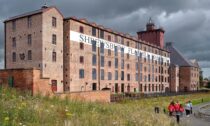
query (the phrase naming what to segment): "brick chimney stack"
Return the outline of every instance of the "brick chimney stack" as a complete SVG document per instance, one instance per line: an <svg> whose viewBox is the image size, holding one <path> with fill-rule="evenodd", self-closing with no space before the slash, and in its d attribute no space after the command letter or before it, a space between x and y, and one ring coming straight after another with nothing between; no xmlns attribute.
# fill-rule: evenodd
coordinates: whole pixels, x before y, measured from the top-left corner
<svg viewBox="0 0 210 126"><path fill-rule="evenodd" d="M158 28L158 30L150 17L149 21L146 26L146 31L141 31L137 32L138 38L140 40L142 40L152 44L154 44L162 48L164 48L164 34L165 30L164 32L163 28Z"/></svg>

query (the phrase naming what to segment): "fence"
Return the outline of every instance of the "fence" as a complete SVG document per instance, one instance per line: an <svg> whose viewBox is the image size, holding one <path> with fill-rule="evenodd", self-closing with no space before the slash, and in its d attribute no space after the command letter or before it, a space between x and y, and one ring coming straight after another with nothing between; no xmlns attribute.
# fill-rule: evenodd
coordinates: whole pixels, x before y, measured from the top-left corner
<svg viewBox="0 0 210 126"><path fill-rule="evenodd" d="M183 95L194 94L199 93L210 92L207 90L201 90L199 91L183 92L176 92L160 93L152 93L148 94L140 93L132 93L116 94L111 94L111 98L110 101L113 102L118 102L129 99L130 100L136 100L144 98L149 98L158 97L163 96L161 97L170 96L176 96Z"/></svg>

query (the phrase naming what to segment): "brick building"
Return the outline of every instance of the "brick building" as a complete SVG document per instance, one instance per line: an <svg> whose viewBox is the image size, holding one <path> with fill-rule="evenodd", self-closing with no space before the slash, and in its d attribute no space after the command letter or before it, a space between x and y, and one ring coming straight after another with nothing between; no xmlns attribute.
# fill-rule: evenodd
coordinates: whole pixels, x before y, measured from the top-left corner
<svg viewBox="0 0 210 126"><path fill-rule="evenodd" d="M59 10L54 7L42 7L41 9L13 17L6 20L5 21L5 69L18 69L22 68L27 69L33 68L40 69L41 71L42 78L50 78L49 84L57 85L57 92L63 92L63 15L59 11Z"/></svg>
<svg viewBox="0 0 210 126"><path fill-rule="evenodd" d="M163 48L164 42L164 29L156 29L155 24L150 20L147 25L147 30L137 32L138 37L134 37L127 34L117 32L99 25L95 23L91 23L84 19L78 19L74 17L64 18L56 7L43 7L39 10L30 12L10 18L5 21L5 69L17 69L21 68L28 69L33 68L40 69L42 78L49 78L49 84L56 87L58 92L68 92L87 91L109 89L114 93L133 92L153 93L169 91L169 84L168 80L169 76L170 52Z"/></svg>
<svg viewBox="0 0 210 126"><path fill-rule="evenodd" d="M194 91L198 90L200 84L199 82L200 68L196 60L189 60L184 57L173 45L174 44L170 42L165 44L167 48L171 53L170 57L171 61L170 69L169 74L170 75L169 80L170 86L170 90L174 92L183 91Z"/></svg>

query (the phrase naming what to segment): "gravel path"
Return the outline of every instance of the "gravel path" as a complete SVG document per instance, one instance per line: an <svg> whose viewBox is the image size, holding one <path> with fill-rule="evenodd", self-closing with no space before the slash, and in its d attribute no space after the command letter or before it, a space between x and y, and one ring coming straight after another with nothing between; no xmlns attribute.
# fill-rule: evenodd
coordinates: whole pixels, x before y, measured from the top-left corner
<svg viewBox="0 0 210 126"><path fill-rule="evenodd" d="M183 126L210 126L210 121L207 121L201 118L196 117L192 114L191 116L190 114L190 117L183 116L181 119L180 125L181 124ZM200 107L204 105L209 105L210 103L210 102L208 103L200 104L196 106L193 107L193 113L197 113L197 112L199 108Z"/></svg>

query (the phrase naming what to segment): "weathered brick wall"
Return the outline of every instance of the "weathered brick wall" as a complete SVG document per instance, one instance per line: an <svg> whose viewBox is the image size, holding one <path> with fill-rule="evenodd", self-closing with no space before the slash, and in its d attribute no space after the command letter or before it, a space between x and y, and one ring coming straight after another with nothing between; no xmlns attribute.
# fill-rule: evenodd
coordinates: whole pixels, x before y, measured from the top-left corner
<svg viewBox="0 0 210 126"><path fill-rule="evenodd" d="M191 78L191 72L190 71L191 67L180 67L180 91L190 91L190 86L191 80L190 82ZM185 89L186 87L187 89L188 90Z"/></svg>
<svg viewBox="0 0 210 126"><path fill-rule="evenodd" d="M6 70L0 70L0 80L1 78L4 82L3 83L7 85L9 85L8 79L10 78L8 77L13 77L13 83L14 81L13 85L14 84L13 86L16 88L18 88L22 90L32 90L33 80L33 71L31 69L25 70L27 69L10 69Z"/></svg>
<svg viewBox="0 0 210 126"><path fill-rule="evenodd" d="M66 94L60 94L59 96L62 98L66 98L66 97L73 100L87 101L94 102L106 102L106 103L110 102L111 94L112 93L108 90L106 91L93 91L77 92L73 92Z"/></svg>
<svg viewBox="0 0 210 126"><path fill-rule="evenodd" d="M170 77L169 81L170 85L169 83L170 91L174 92L178 92L179 90L179 67L177 66L171 65L170 68L169 73Z"/></svg>
<svg viewBox="0 0 210 126"><path fill-rule="evenodd" d="M52 96L53 94L50 83L49 78L41 78L41 75L40 70L33 70L33 95L35 95L39 93L43 95L48 95Z"/></svg>
<svg viewBox="0 0 210 126"><path fill-rule="evenodd" d="M14 87L23 90L27 90L32 91L33 96L34 95L39 93L43 95L52 95L53 93L51 89L51 85L49 85L49 78L41 78L41 74L40 70L32 69L8 69L4 70L0 70L0 79L2 82L2 84L9 85L8 79L9 77L13 77L14 79Z"/></svg>

